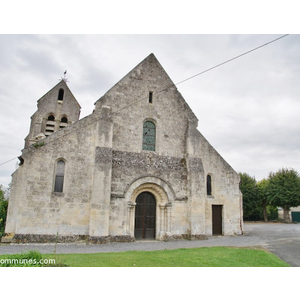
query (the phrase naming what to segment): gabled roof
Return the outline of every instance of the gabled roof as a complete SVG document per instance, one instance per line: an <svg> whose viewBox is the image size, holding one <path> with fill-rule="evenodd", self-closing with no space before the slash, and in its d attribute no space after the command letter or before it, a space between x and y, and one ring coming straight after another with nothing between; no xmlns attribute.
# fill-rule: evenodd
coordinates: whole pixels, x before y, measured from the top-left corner
<svg viewBox="0 0 300 300"><path fill-rule="evenodd" d="M79 103L68 86L63 78L61 81L60 81L52 88L45 94L39 99L36 101L38 102L46 96L46 95L54 90L60 85L63 87L61 88L67 89L70 93L78 105L80 109L81 107Z"/></svg>
<svg viewBox="0 0 300 300"><path fill-rule="evenodd" d="M197 118L178 90L176 86L164 69L159 62L153 53L152 53L149 55L141 62L127 74L120 80L111 88L99 99L96 101L95 105L101 99L112 92L117 86L121 85L126 83L128 79L135 77L136 78L136 74L139 73L150 66L151 66L151 70L149 71L153 73L153 74L158 73L160 73L161 78L164 80L160 80L164 83L160 86L159 91L155 91L156 93L160 91L164 91L169 89L171 88L176 89L176 91L180 97L186 107L187 107L191 117L197 119L195 120L199 120ZM159 78L154 79L158 81L159 81ZM159 71L160 72L155 72L155 70ZM141 74L141 78L142 80L142 76Z"/></svg>

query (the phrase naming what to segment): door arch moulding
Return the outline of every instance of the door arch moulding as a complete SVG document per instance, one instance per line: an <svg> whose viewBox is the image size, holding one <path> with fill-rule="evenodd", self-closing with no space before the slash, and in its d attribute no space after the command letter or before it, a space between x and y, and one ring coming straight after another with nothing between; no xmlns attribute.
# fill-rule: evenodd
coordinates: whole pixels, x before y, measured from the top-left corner
<svg viewBox="0 0 300 300"><path fill-rule="evenodd" d="M174 193L172 189L163 181L158 178L154 177L143 177L133 182L127 190L125 196L127 203L127 212L126 231L130 236L134 237L134 230L135 212L136 200L139 194L143 192L147 192L151 193L155 197L156 203L156 233L155 235L157 240L164 240L167 236L171 234L171 218L172 204L174 200Z"/></svg>

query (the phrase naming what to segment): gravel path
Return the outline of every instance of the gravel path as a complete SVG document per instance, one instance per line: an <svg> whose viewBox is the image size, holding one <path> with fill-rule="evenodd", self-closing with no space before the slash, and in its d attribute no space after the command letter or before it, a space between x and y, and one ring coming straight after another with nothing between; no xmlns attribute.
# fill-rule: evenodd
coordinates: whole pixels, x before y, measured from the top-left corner
<svg viewBox="0 0 300 300"><path fill-rule="evenodd" d="M140 250L147 251L170 249L203 247L222 246L234 246L241 247L254 246L258 244L257 238L254 237L238 236L236 237L211 237L207 240L195 241L189 241L187 240L163 242L159 241L139 241L131 243L117 243L94 245L87 245L83 243L57 244L56 247L56 253L89 253L112 252L116 252ZM0 254L9 254L18 253L29 250L37 250L44 254L49 253L53 253L55 250L55 244L14 244L10 245L0 245Z"/></svg>
<svg viewBox="0 0 300 300"><path fill-rule="evenodd" d="M241 236L232 236L228 237L222 236L216 236L210 237L206 240L192 241L185 240L164 242L158 241L139 241L131 243L116 243L97 245L87 245L83 243L61 244L12 244L10 245L0 244L0 254L12 254L30 250L37 250L44 254L54 253L56 247L56 253L89 253L112 252L116 252L140 250L147 251L184 248L208 247L219 246L248 247L254 247L267 249L289 263L293 266L300 266L300 224L258 223L245 223L244 230L245 234Z"/></svg>

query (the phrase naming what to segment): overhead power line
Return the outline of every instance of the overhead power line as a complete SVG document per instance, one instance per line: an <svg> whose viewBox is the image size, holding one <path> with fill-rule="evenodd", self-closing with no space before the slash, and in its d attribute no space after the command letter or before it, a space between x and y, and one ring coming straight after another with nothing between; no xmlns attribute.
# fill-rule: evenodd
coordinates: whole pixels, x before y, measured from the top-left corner
<svg viewBox="0 0 300 300"><path fill-rule="evenodd" d="M289 35L290 34L286 34L279 37L264 44L254 48L239 55L225 61L216 65L196 74L181 81L175 84L173 84L163 89L156 92L153 92L153 94L157 94L162 92L170 88L178 85L194 78L210 71L221 66L239 58L257 50L268 45L277 41ZM111 113L110 117L114 114L118 113L118 112L143 100L148 98L148 95L147 97L143 97L115 111ZM0 163L0 167L1 166L13 160L19 158L17 157L2 163ZM85 126L92 124L90 123Z"/></svg>
<svg viewBox="0 0 300 300"><path fill-rule="evenodd" d="M225 64L237 59L250 53L268 45L279 40L289 35L290 34L286 34L284 35L279 37L262 45L252 49L237 56L223 62L212 67L194 75L175 84L176 86L180 84L196 77L212 70Z"/></svg>
<svg viewBox="0 0 300 300"><path fill-rule="evenodd" d="M154 92L153 93L153 94L157 94L162 92L170 88L178 85L194 78L210 71L221 66L239 58L257 50L268 45L277 41L289 35L290 34L286 34L284 35L279 37L264 44L247 51L239 55L225 61L207 69L203 71L185 79L175 84L173 84L161 90ZM115 111L110 115L115 114L124 109L141 101L149 97L143 97L123 107L118 110Z"/></svg>
<svg viewBox="0 0 300 300"><path fill-rule="evenodd" d="M7 161L0 164L0 166L5 164L18 158L19 157L14 157L16 158L13 158Z"/></svg>

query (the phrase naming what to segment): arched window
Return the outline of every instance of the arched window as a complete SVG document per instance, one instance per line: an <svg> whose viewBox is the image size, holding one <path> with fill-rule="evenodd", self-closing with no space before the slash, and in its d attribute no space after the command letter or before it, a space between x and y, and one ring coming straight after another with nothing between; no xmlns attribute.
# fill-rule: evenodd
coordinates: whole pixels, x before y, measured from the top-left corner
<svg viewBox="0 0 300 300"><path fill-rule="evenodd" d="M61 89L59 89L58 98L58 100L63 100L64 95L64 91L61 87Z"/></svg>
<svg viewBox="0 0 300 300"><path fill-rule="evenodd" d="M67 117L62 117L61 120L62 123L68 123L68 121Z"/></svg>
<svg viewBox="0 0 300 300"><path fill-rule="evenodd" d="M156 133L156 128L154 123L150 121L146 121L144 124L143 129L143 145L142 149L145 150L151 151L155 151Z"/></svg>
<svg viewBox="0 0 300 300"><path fill-rule="evenodd" d="M55 119L54 114L53 116L52 114L48 116L46 124L45 133L46 136L50 135L54 132L55 124Z"/></svg>
<svg viewBox="0 0 300 300"><path fill-rule="evenodd" d="M64 175L65 169L65 162L63 160L59 160L57 163L56 170L55 181L54 192L63 192Z"/></svg>
<svg viewBox="0 0 300 300"><path fill-rule="evenodd" d="M212 195L212 184L211 175L207 175L207 195Z"/></svg>
<svg viewBox="0 0 300 300"><path fill-rule="evenodd" d="M61 118L60 129L65 128L68 124L68 118L64 116L64 117Z"/></svg>

